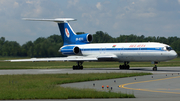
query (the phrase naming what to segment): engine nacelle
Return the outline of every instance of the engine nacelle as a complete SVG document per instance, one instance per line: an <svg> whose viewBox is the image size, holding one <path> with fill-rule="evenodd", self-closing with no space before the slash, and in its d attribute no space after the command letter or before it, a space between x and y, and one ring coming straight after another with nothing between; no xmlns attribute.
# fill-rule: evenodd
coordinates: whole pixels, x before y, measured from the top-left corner
<svg viewBox="0 0 180 101"><path fill-rule="evenodd" d="M76 46L65 46L61 48L60 51L62 54L67 55L75 55L80 53L80 48Z"/></svg>
<svg viewBox="0 0 180 101"><path fill-rule="evenodd" d="M92 42L93 36L90 34L87 33L85 34L76 35L75 41L78 43L88 43Z"/></svg>

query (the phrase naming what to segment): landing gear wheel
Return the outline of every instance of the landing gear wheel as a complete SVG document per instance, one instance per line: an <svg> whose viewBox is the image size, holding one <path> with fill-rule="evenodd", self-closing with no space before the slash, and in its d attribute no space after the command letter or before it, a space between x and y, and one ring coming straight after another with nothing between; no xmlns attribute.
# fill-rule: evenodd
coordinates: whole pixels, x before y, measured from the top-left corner
<svg viewBox="0 0 180 101"><path fill-rule="evenodd" d="M122 65L119 65L119 69L122 69Z"/></svg>
<svg viewBox="0 0 180 101"><path fill-rule="evenodd" d="M154 68L153 66L153 71L157 71L157 67L156 64Z"/></svg>
<svg viewBox="0 0 180 101"><path fill-rule="evenodd" d="M153 71L157 71L157 67L153 67Z"/></svg>
<svg viewBox="0 0 180 101"><path fill-rule="evenodd" d="M128 64L126 69L130 69L130 66Z"/></svg>
<svg viewBox="0 0 180 101"><path fill-rule="evenodd" d="M80 66L81 71L83 68L83 66Z"/></svg>
<svg viewBox="0 0 180 101"><path fill-rule="evenodd" d="M77 68L77 66L73 66L73 70L76 70Z"/></svg>
<svg viewBox="0 0 180 101"><path fill-rule="evenodd" d="M157 71L157 66L158 62L156 61L154 61L154 65L155 65L152 69L153 71Z"/></svg>
<svg viewBox="0 0 180 101"><path fill-rule="evenodd" d="M130 63L128 62L124 62L124 65L119 65L119 69L126 69L126 70L130 69L130 66L126 64Z"/></svg>
<svg viewBox="0 0 180 101"><path fill-rule="evenodd" d="M78 61L77 63L78 64L72 67L74 71L75 70L80 70L81 69L82 71L83 67L82 64L83 62L82 61Z"/></svg>

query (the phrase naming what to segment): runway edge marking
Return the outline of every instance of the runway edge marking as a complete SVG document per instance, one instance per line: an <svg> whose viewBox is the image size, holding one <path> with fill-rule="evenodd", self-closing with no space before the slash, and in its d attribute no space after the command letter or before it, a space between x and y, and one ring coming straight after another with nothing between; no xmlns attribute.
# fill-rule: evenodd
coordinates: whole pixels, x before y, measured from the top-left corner
<svg viewBox="0 0 180 101"><path fill-rule="evenodd" d="M158 81L165 80L169 79L180 78L180 76L175 76L177 77L172 77L160 79L152 80L144 81L136 82L128 83L120 85L119 84L119 88L121 88L133 90L145 91L152 92L166 93L179 94L180 94L180 92L174 92L160 91L153 90L145 89L141 89L131 88L125 87L125 86L133 84L143 83L148 82Z"/></svg>

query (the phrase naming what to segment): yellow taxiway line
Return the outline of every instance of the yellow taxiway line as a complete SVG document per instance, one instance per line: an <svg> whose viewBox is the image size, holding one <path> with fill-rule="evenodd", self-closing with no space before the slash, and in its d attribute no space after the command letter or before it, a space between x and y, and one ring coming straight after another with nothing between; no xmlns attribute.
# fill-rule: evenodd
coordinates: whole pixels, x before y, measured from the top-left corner
<svg viewBox="0 0 180 101"><path fill-rule="evenodd" d="M180 76L175 76L177 77L172 77L160 79L152 80L144 81L136 82L128 83L120 85L118 86L121 88L133 90L145 91L152 92L166 93L179 94L180 94L180 92L174 92L162 91L152 90L146 89L132 88L125 87L125 86L133 84L143 83L157 81L165 80L169 79L180 78ZM168 89L166 89L166 90L170 90ZM159 88L159 90L160 90L160 89ZM161 90L162 90L162 89L161 88ZM164 90L165 90L165 89L164 89Z"/></svg>

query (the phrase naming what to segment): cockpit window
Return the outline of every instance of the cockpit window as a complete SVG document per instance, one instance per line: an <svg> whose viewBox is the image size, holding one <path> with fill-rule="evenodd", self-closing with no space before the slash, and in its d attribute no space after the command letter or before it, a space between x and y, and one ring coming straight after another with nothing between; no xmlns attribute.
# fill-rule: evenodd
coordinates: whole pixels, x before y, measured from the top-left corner
<svg viewBox="0 0 180 101"><path fill-rule="evenodd" d="M173 50L171 47L167 46L166 45L166 50L169 51Z"/></svg>

